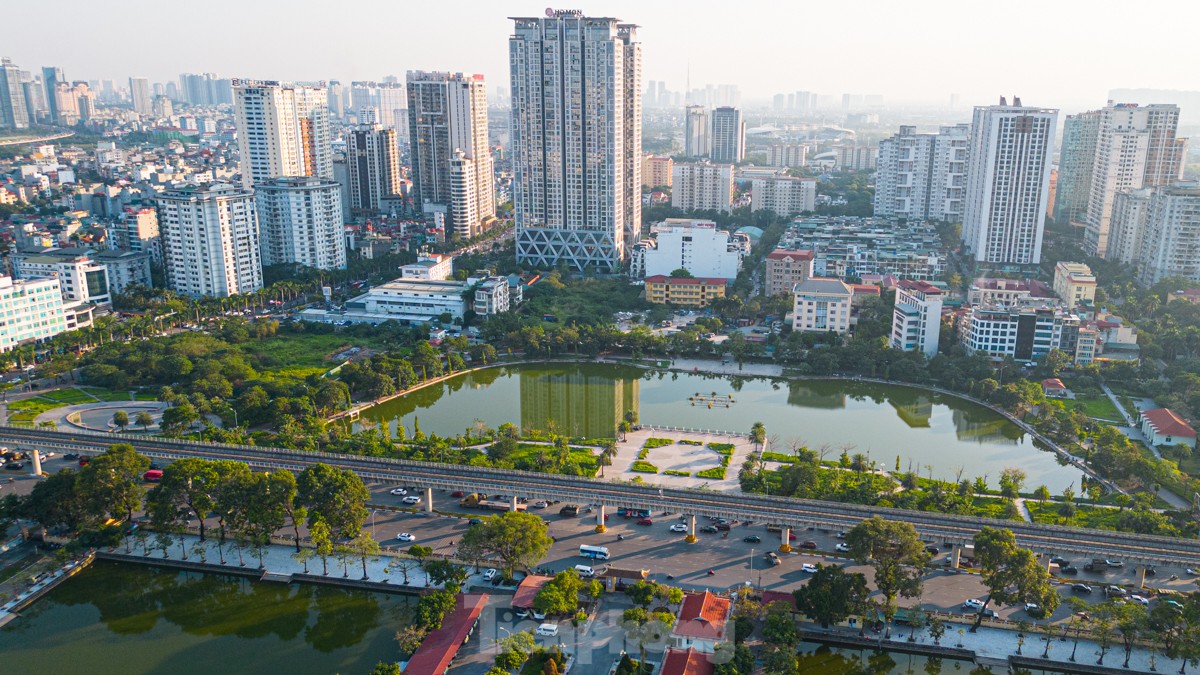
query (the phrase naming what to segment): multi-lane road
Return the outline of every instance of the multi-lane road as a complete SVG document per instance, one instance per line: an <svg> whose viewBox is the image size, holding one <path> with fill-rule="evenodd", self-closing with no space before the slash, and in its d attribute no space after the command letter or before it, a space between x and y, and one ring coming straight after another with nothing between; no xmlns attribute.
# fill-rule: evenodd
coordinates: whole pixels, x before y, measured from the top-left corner
<svg viewBox="0 0 1200 675"><path fill-rule="evenodd" d="M957 545L969 544L982 526L989 525L1012 529L1020 544L1039 552L1069 555L1081 558L1119 558L1130 564L1169 564L1193 567L1200 558L1200 541L1195 540L999 520L758 495L675 488L525 472L368 457L304 452L278 448L205 443L143 436L0 426L0 441L10 445L66 451L99 452L116 442L128 443L152 458L170 460L186 457L241 460L257 467L298 471L321 462L353 470L365 480L408 485L426 489L475 491L614 507L633 507L668 513L780 524L798 531L810 528L844 530L873 515L912 523L926 540Z"/></svg>

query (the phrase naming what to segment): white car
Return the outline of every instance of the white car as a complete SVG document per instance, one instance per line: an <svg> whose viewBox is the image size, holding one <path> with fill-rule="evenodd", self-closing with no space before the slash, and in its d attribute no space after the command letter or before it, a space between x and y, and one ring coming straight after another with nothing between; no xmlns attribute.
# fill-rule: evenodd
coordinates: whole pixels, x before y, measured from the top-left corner
<svg viewBox="0 0 1200 675"><path fill-rule="evenodd" d="M801 572L807 573L814 574L818 572L818 567L814 564L803 564L801 568Z"/></svg>
<svg viewBox="0 0 1200 675"><path fill-rule="evenodd" d="M972 598L965 601L962 606L963 609L972 609L976 610L980 609L984 606L984 602L978 599Z"/></svg>
<svg viewBox="0 0 1200 675"><path fill-rule="evenodd" d="M539 509L543 509L549 507L549 503L545 501L537 501L532 504L533 508Z"/></svg>
<svg viewBox="0 0 1200 675"><path fill-rule="evenodd" d="M1127 597L1131 601L1136 602L1144 606L1149 606L1149 599L1143 596L1134 594Z"/></svg>
<svg viewBox="0 0 1200 675"><path fill-rule="evenodd" d="M540 625L536 630L536 635L541 636L553 637L558 635L559 627L557 624L549 624L545 623Z"/></svg>
<svg viewBox="0 0 1200 675"><path fill-rule="evenodd" d="M680 533L689 531L687 525L683 523L675 523L669 527L671 532L678 532Z"/></svg>
<svg viewBox="0 0 1200 675"><path fill-rule="evenodd" d="M842 553L850 552L850 546L844 543L838 543L835 547L836 552L844 552Z"/></svg>
<svg viewBox="0 0 1200 675"><path fill-rule="evenodd" d="M418 496L413 495L411 496L407 496L402 499L402 503L409 505L414 505L418 504L422 499Z"/></svg>
<svg viewBox="0 0 1200 675"><path fill-rule="evenodd" d="M407 495L408 491L404 488L398 487L390 490L390 494L396 496L403 496Z"/></svg>
<svg viewBox="0 0 1200 675"><path fill-rule="evenodd" d="M544 613L540 613L535 609L531 611L532 617L536 620L543 620L547 617ZM554 627L557 629L557 626Z"/></svg>
<svg viewBox="0 0 1200 675"><path fill-rule="evenodd" d="M399 533L396 538L400 541L405 542L415 542L415 536L408 533Z"/></svg>
<svg viewBox="0 0 1200 675"><path fill-rule="evenodd" d="M483 572L483 579L486 581L490 581L494 579L498 574L498 570L493 568L489 568Z"/></svg>

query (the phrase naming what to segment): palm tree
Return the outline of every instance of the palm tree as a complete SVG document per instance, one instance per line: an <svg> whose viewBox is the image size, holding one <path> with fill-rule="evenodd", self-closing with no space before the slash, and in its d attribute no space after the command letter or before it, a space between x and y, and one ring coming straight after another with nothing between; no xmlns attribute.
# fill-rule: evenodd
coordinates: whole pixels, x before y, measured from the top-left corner
<svg viewBox="0 0 1200 675"><path fill-rule="evenodd" d="M761 422L756 422L751 426L750 438L755 444L757 450L761 450L762 446L766 439L765 425Z"/></svg>

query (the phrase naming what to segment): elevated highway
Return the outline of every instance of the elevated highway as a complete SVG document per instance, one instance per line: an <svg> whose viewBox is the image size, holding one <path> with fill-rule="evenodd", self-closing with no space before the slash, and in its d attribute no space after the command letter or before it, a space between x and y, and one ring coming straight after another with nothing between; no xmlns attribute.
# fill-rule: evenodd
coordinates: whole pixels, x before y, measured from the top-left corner
<svg viewBox="0 0 1200 675"><path fill-rule="evenodd" d="M1011 529L1020 544L1040 553L1114 559L1133 565L1175 565L1191 567L1200 563L1200 544L1198 540L955 515L770 496L671 487L517 471L382 458L297 451L282 448L232 445L134 435L40 429L0 425L0 443L23 448L98 453L115 443L127 443L151 458L170 461L187 457L240 460L260 469L301 471L320 462L354 471L362 478L426 489L441 489L503 494L524 497L596 505L599 522L608 506L647 509L654 513L691 514L694 529L695 517L717 517L783 525L782 541L787 542L788 531L805 529L846 530L872 515L911 523L928 542L967 545L983 525Z"/></svg>

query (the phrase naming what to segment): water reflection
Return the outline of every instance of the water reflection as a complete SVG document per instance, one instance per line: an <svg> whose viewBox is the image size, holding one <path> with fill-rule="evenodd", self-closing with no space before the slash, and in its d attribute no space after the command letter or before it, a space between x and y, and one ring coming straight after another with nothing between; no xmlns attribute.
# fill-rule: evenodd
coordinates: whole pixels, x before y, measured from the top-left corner
<svg viewBox="0 0 1200 675"><path fill-rule="evenodd" d="M640 413L640 378L622 377L606 373L568 367L561 369L529 373L520 376L520 423L523 430L547 430L554 428L570 435L590 438L609 437L613 435L617 421L623 418L625 412Z"/></svg>

